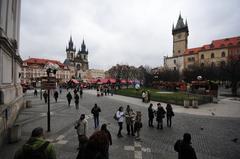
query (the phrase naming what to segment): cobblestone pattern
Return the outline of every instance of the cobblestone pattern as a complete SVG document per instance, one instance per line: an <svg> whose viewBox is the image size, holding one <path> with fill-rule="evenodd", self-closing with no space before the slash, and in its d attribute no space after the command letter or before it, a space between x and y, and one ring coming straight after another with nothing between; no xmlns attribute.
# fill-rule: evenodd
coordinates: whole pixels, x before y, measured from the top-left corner
<svg viewBox="0 0 240 159"><path fill-rule="evenodd" d="M164 130L158 130L155 128L149 128L147 118L147 108L142 106L124 101L115 100L110 97L96 97L95 95L85 94L84 95L83 99L80 99L80 109L77 111L74 106L74 101L69 109L67 105L65 94L60 95L60 99L58 103L53 102L53 97L51 100L51 110L53 114L51 117L51 133L47 133L47 138L55 140L61 135L65 136L61 139L68 142L64 144L55 144L57 155L59 159L75 158L77 154L77 149L78 142L76 133L73 127L73 122L78 119L81 113L89 114L95 102L101 107L102 111L100 114L100 123L110 123L108 127L113 136L113 146L110 147L110 159L130 159L134 158L134 152L124 150L124 146L130 145L134 145L135 139L126 135L126 124L123 125L124 130L123 131L124 137L119 139L116 137L118 126L116 122L113 118L113 115L117 110L120 105L126 107L127 103L135 110L140 110L143 114L143 127L141 132L142 144L141 142L142 147L149 148L151 149L151 153L142 152L142 157L145 159L157 159L161 158L166 159L177 159L177 153L174 151L173 146L176 140L182 138L183 133L188 132L192 133L192 142L197 154L198 158L209 159L240 159L240 140L236 143L230 141L235 138L240 139L240 118L228 118L199 116L176 113L173 119L173 124L172 128L166 127L166 121L164 121ZM29 137L32 129L37 126L43 126L46 130L46 125L47 121L46 116L40 115L47 112L47 105L37 97L27 96L26 98L31 99L33 104L33 108L26 109L21 112L16 122L22 125L22 139L19 143L4 146L0 151L1 159L7 159L12 158L14 153ZM88 120L89 126L88 135L95 131L93 121L90 117Z"/></svg>

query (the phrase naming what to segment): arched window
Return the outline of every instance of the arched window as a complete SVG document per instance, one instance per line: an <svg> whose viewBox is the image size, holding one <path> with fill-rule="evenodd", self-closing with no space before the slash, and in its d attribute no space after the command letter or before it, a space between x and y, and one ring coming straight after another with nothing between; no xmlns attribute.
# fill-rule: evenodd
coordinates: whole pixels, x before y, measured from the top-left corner
<svg viewBox="0 0 240 159"><path fill-rule="evenodd" d="M213 52L212 54L211 52L211 58L214 58L215 57Z"/></svg>
<svg viewBox="0 0 240 159"><path fill-rule="evenodd" d="M204 59L204 54L202 54L201 57L201 59Z"/></svg>
<svg viewBox="0 0 240 159"><path fill-rule="evenodd" d="M225 52L223 51L221 55L223 57L225 57Z"/></svg>

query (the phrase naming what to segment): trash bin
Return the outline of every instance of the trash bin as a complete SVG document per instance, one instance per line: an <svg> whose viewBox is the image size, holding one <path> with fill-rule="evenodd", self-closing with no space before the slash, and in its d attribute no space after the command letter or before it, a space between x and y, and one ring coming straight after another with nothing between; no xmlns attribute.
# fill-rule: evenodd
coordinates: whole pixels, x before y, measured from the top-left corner
<svg viewBox="0 0 240 159"><path fill-rule="evenodd" d="M189 108L190 102L189 100L184 100L184 106L185 108Z"/></svg>
<svg viewBox="0 0 240 159"><path fill-rule="evenodd" d="M13 125L12 127L8 129L9 131L8 130L9 134L8 133L9 136L9 143L14 143L19 141L21 137L21 126L19 125Z"/></svg>
<svg viewBox="0 0 240 159"><path fill-rule="evenodd" d="M31 108L32 106L32 101L28 100L26 102L26 108Z"/></svg>
<svg viewBox="0 0 240 159"><path fill-rule="evenodd" d="M194 108L198 108L198 100L192 100L192 107Z"/></svg>

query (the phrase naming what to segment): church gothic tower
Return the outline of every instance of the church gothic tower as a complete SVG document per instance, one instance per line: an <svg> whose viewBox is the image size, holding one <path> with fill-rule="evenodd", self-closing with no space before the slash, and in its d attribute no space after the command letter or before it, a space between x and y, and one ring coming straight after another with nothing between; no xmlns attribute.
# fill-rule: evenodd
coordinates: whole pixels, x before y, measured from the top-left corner
<svg viewBox="0 0 240 159"><path fill-rule="evenodd" d="M185 51L188 47L188 38L189 32L188 28L187 19L184 25L183 19L180 13L177 23L175 27L173 23L173 27L172 29L173 41L173 57L179 56L183 55Z"/></svg>
<svg viewBox="0 0 240 159"><path fill-rule="evenodd" d="M85 44L84 39L81 45L81 50L80 48L78 52L76 52L76 47L74 47L74 42L73 44L72 36L70 36L70 41L69 39L68 46L66 48L66 58L64 62L65 65L70 66L71 66L72 69L74 69L76 79L77 78L81 78L81 74L85 71L89 69L88 60L88 51Z"/></svg>
<svg viewBox="0 0 240 159"><path fill-rule="evenodd" d="M76 48L74 48L74 45L72 40L72 36L70 36L70 39L67 48L66 46L67 59L71 62L73 62L75 57Z"/></svg>

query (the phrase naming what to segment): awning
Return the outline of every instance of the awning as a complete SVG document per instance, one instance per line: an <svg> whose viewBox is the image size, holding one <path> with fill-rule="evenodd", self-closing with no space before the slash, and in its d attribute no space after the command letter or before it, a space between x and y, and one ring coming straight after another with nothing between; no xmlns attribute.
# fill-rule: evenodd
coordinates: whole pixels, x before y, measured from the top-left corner
<svg viewBox="0 0 240 159"><path fill-rule="evenodd" d="M79 81L75 79L71 79L70 81L71 81L75 84L79 84Z"/></svg>

